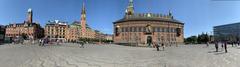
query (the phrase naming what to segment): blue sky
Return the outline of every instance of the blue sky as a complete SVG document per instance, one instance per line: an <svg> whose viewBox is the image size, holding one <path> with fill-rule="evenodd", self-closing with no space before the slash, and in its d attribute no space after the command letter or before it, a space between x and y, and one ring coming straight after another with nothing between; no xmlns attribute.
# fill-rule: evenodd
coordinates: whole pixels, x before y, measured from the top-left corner
<svg viewBox="0 0 240 67"><path fill-rule="evenodd" d="M136 13L158 13L167 14L170 9L176 19L185 23L184 33L186 38L192 35L196 35L203 32L211 32L213 26L232 23L240 22L240 1L234 0L229 1L227 0L218 0L220 1L214 0L134 0L134 7ZM74 21L80 21L80 16L82 5L83 0L0 0L0 24L4 25L15 22L18 23L23 22L26 18L26 13L28 8L32 8L34 13L33 20L41 23L43 27L48 20L57 20L66 21L70 23ZM105 33L112 34L113 22L123 17L125 10L128 4L128 0L86 0L87 19L87 23L94 29L100 30Z"/></svg>

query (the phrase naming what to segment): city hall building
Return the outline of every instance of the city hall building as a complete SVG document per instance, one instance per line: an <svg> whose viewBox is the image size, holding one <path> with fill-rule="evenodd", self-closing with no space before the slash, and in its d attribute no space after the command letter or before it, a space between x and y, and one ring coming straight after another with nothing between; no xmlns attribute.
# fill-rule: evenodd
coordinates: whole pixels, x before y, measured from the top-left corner
<svg viewBox="0 0 240 67"><path fill-rule="evenodd" d="M214 39L216 41L231 41L235 42L240 40L240 31L239 33L240 29L240 22L236 23L228 24L216 26L213 27Z"/></svg>
<svg viewBox="0 0 240 67"><path fill-rule="evenodd" d="M133 0L130 0L129 6L127 7L126 12L124 18L121 19L117 21L113 22L114 26L114 37L113 39L116 44L134 45L143 46L151 46L152 43L167 44L167 45L176 44L182 44L184 41L184 33L183 31L184 27L184 23L181 22L175 19L174 18L170 12L167 15L150 13L134 13Z"/></svg>
<svg viewBox="0 0 240 67"><path fill-rule="evenodd" d="M44 30L40 25L39 23L35 22L33 22L32 17L33 17L33 13L32 9L28 9L27 16L27 20L22 23L12 23L8 25L6 25L6 31L5 36L10 38L14 38L22 35L25 34L27 35L28 39L38 39L44 37Z"/></svg>

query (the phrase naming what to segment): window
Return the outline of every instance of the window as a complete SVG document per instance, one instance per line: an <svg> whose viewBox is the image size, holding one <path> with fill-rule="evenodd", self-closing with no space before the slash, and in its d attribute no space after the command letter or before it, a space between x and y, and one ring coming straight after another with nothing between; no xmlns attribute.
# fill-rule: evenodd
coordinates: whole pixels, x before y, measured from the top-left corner
<svg viewBox="0 0 240 67"><path fill-rule="evenodd" d="M152 27L152 32L157 32L155 31L156 27Z"/></svg>
<svg viewBox="0 0 240 67"><path fill-rule="evenodd" d="M122 26L122 30L121 28L122 32L125 32L125 30Z"/></svg>
<svg viewBox="0 0 240 67"><path fill-rule="evenodd" d="M137 27L134 27L134 32L137 32Z"/></svg>
<svg viewBox="0 0 240 67"><path fill-rule="evenodd" d="M166 32L165 29L166 28L162 28L161 32L162 30L162 32Z"/></svg>
<svg viewBox="0 0 240 67"><path fill-rule="evenodd" d="M138 30L140 32L142 32L142 27L139 27Z"/></svg>
<svg viewBox="0 0 240 67"><path fill-rule="evenodd" d="M143 32L146 32L146 28L144 26L143 28Z"/></svg>
<svg viewBox="0 0 240 67"><path fill-rule="evenodd" d="M161 28L159 26L157 29L157 32L161 32Z"/></svg>
<svg viewBox="0 0 240 67"><path fill-rule="evenodd" d="M133 32L133 27L130 27L130 32Z"/></svg>

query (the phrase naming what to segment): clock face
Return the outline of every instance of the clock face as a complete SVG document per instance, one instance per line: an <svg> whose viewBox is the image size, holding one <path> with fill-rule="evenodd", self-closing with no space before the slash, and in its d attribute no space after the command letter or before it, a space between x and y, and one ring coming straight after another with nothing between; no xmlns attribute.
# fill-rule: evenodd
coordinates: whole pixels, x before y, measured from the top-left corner
<svg viewBox="0 0 240 67"><path fill-rule="evenodd" d="M86 17L86 15L81 15L84 17Z"/></svg>

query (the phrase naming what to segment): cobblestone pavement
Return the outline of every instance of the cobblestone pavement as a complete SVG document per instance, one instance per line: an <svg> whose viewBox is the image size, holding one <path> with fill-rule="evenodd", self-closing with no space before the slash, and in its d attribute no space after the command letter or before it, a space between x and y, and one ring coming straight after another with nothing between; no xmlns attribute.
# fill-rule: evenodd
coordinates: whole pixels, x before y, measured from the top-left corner
<svg viewBox="0 0 240 67"><path fill-rule="evenodd" d="M240 67L240 47L229 47L229 53L219 52L214 52L214 46L206 47L203 45L197 45L199 46L191 45L187 45L176 47L167 47L165 51L157 51L152 48L137 47L133 47L114 45L93 45L89 44L84 47L86 48L81 48L76 44L66 44L59 46L55 45L43 47L35 46L37 45L0 45L0 67Z"/></svg>

